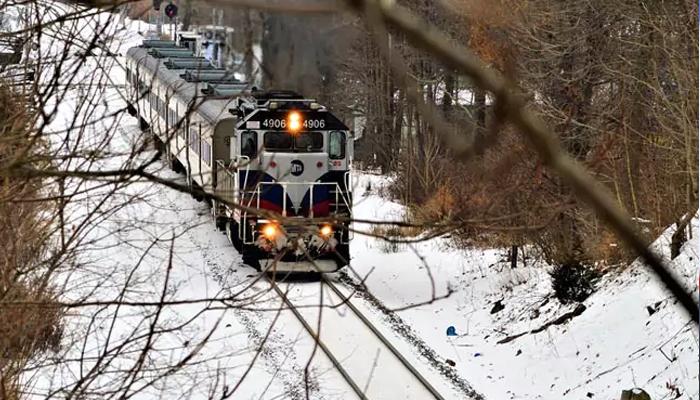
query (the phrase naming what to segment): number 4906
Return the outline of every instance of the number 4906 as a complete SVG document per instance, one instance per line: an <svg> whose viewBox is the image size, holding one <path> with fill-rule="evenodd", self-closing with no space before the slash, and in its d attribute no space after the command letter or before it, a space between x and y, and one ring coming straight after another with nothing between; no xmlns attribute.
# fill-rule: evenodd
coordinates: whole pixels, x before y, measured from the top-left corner
<svg viewBox="0 0 700 400"><path fill-rule="evenodd" d="M325 127L325 120L321 119L307 119L309 120L304 120L303 125L304 128L309 129L321 129Z"/></svg>

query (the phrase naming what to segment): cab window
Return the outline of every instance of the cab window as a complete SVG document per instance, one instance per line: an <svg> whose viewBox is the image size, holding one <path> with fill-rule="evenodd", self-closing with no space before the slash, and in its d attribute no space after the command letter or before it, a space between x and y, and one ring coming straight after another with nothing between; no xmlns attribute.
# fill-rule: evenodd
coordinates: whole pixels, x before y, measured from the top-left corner
<svg viewBox="0 0 700 400"><path fill-rule="evenodd" d="M332 131L329 135L329 158L334 159L343 159L345 156L345 133L337 131Z"/></svg>
<svg viewBox="0 0 700 400"><path fill-rule="evenodd" d="M291 151L293 146L292 136L283 132L267 132L264 136L264 149L272 151Z"/></svg>
<svg viewBox="0 0 700 400"><path fill-rule="evenodd" d="M257 156L257 136L255 132L251 131L246 131L241 134L241 155L246 156L252 159Z"/></svg>
<svg viewBox="0 0 700 400"><path fill-rule="evenodd" d="M276 152L321 152L323 149L323 135L319 132L304 132L294 135L284 132L266 132L264 138L264 146L266 150Z"/></svg>
<svg viewBox="0 0 700 400"><path fill-rule="evenodd" d="M304 132L295 137L295 150L302 152L319 152L323 150L323 135L319 132Z"/></svg>

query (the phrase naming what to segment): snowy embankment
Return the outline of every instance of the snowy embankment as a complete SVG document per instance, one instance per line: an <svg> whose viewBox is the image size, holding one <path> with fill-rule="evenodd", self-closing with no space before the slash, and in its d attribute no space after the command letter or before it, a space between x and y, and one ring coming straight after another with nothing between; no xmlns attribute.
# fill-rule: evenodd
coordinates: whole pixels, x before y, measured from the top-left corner
<svg viewBox="0 0 700 400"><path fill-rule="evenodd" d="M500 345L504 338L538 329L575 307L561 305L551 294L550 279L545 265L521 266L514 270L500 260L505 251L489 250L456 251L448 248L445 240L438 239L414 245L391 246L379 239L356 235L352 245L353 271L348 274L362 277L373 296L390 309L428 302L434 293L437 298L446 295L449 288L455 291L448 298L394 313L404 322L398 329L411 331L433 349L445 363L454 362L454 370L488 399L619 399L621 390L642 387L655 399L674 398L671 394L676 387L684 399L698 399L698 331L650 271L638 261L620 273L607 275L599 285L599 290L586 300L583 313L560 325L553 325L536 333L528 333ZM357 179L355 216L362 219L401 220L402 207L377 195L386 178L362 173ZM694 239L685 244L679 257L670 262L668 243L673 230L669 229L652 246L697 297L697 273L699 222L697 216L691 221ZM376 320L393 320L384 313L374 312ZM457 336L446 336L446 329L455 326Z"/></svg>

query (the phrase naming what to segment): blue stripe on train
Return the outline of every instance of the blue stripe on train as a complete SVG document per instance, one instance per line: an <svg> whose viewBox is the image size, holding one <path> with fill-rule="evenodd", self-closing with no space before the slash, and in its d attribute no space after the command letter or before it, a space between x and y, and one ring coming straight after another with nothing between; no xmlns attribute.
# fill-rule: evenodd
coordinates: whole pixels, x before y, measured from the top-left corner
<svg viewBox="0 0 700 400"><path fill-rule="evenodd" d="M261 186L260 204L262 209L269 209L276 212L282 212L283 200L282 202L283 191L282 186L278 184L270 184ZM328 215L330 202L336 198L331 199L330 189L329 185L321 185L313 187L313 198L314 216L323 216ZM258 182L275 182L275 179L267 173L260 171L239 172L239 186L243 186L247 176L247 184L248 188L254 188ZM320 177L316 182L334 182L339 184L341 190L345 190L344 177L344 171L329 171ZM299 215L308 216L309 214L311 193L307 190L302 200ZM296 215L290 198L287 194L287 215L291 216ZM254 207L258 204L250 204Z"/></svg>

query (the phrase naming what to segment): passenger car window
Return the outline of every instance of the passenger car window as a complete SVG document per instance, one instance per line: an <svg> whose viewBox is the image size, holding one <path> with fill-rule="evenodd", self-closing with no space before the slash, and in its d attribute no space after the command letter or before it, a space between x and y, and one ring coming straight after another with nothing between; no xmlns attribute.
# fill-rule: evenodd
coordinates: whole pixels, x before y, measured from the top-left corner
<svg viewBox="0 0 700 400"><path fill-rule="evenodd" d="M345 133L337 131L332 131L329 135L329 158L334 159L343 159L345 156Z"/></svg>
<svg viewBox="0 0 700 400"><path fill-rule="evenodd" d="M251 159L257 157L257 136L255 132L251 131L246 131L241 134L241 155L247 156Z"/></svg>

